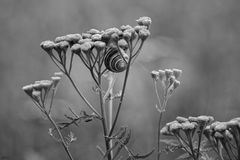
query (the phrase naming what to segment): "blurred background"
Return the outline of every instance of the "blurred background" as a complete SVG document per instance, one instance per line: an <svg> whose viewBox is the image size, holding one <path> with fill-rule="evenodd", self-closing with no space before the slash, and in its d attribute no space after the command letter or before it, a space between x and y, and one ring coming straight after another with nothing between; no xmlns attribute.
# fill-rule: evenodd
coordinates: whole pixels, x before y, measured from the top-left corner
<svg viewBox="0 0 240 160"><path fill-rule="evenodd" d="M239 116L240 92L240 35L240 0L180 0L96 0L30 0L0 0L0 6L0 108L0 160L50 160L54 159L63 160L67 159L62 147L55 142L48 134L49 122L43 119L40 113L27 96L21 89L23 85L32 83L36 80L48 79L57 69L38 44L45 40L54 40L55 37L71 33L81 33L92 28L102 30L111 27L119 27L125 24L136 25L135 20L142 16L148 16L152 18L151 37L147 40L141 53L131 70L126 92L126 97L117 126L128 125L133 134L129 145L138 153L146 153L156 146L156 128L158 115L155 108L157 100L154 92L152 80L149 74L152 69L178 68L183 70L183 74L180 80L181 84L169 101L167 111L164 116L163 123L174 120L175 116L184 116L211 115L221 122ZM102 131L97 121L89 123L82 123L79 128L73 127L69 128L74 132L79 140L70 147L75 159L99 159L100 155L96 149L96 145L102 146ZM65 106L72 106L77 113L85 106L77 96L67 79L63 79L57 93L54 108L55 118L62 122L63 115L69 113ZM91 103L97 104L98 100L91 88L94 83L90 78L89 74L81 63L75 62L73 78L78 82L79 86ZM174 159L179 154L162 155L162 159ZM148 159L156 159L153 155Z"/></svg>

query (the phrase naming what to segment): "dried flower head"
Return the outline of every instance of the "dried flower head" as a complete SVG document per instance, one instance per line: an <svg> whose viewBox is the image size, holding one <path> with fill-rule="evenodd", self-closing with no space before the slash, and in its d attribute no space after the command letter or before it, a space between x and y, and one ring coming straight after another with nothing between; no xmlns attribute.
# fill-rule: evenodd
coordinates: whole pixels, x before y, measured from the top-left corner
<svg viewBox="0 0 240 160"><path fill-rule="evenodd" d="M81 45L77 43L75 44L71 47L71 49L72 53L79 54L81 51Z"/></svg>
<svg viewBox="0 0 240 160"><path fill-rule="evenodd" d="M151 78L152 76L153 80L157 81L159 78L159 72L154 70L151 72Z"/></svg>
<svg viewBox="0 0 240 160"><path fill-rule="evenodd" d="M146 29L142 28L141 30L140 28L138 35L139 33L139 38L143 41L147 39L150 35L150 31Z"/></svg>
<svg viewBox="0 0 240 160"><path fill-rule="evenodd" d="M159 79L162 81L166 79L165 72L164 70L158 70L159 74Z"/></svg>
<svg viewBox="0 0 240 160"><path fill-rule="evenodd" d="M25 92L25 93L31 97L32 97L33 85L31 84L29 85L23 86L22 88Z"/></svg>
<svg viewBox="0 0 240 160"><path fill-rule="evenodd" d="M141 17L137 20L136 20L139 25L143 25L148 27L149 28L151 24L151 22L152 22L150 17Z"/></svg>
<svg viewBox="0 0 240 160"><path fill-rule="evenodd" d="M106 46L106 43L105 43L101 41L95 41L94 44L95 48L99 51L103 50Z"/></svg>
<svg viewBox="0 0 240 160"><path fill-rule="evenodd" d="M52 49L55 47L55 43L49 40L45 41L43 41L40 45L43 50L44 50L49 54L51 54Z"/></svg>
<svg viewBox="0 0 240 160"><path fill-rule="evenodd" d="M92 41L101 41L102 37L102 35L100 34L95 34L91 36Z"/></svg>
<svg viewBox="0 0 240 160"><path fill-rule="evenodd" d="M86 32L89 34L93 34L91 35L98 34L101 32L99 30L95 29L90 29L90 30Z"/></svg>
<svg viewBox="0 0 240 160"><path fill-rule="evenodd" d="M88 38L89 40L91 38L92 34L86 33L82 33L82 38L84 39Z"/></svg>
<svg viewBox="0 0 240 160"><path fill-rule="evenodd" d="M90 42L86 42L86 43L81 44L81 50L84 52L88 52L91 48L92 47Z"/></svg>
<svg viewBox="0 0 240 160"><path fill-rule="evenodd" d="M182 73L182 70L178 69L173 69L173 74L177 80L181 75Z"/></svg>
<svg viewBox="0 0 240 160"><path fill-rule="evenodd" d="M123 31L124 31L128 29L132 29L132 26L128 25L123 25L119 28Z"/></svg>
<svg viewBox="0 0 240 160"><path fill-rule="evenodd" d="M183 123L188 121L188 119L184 117L178 116L177 115L176 119L179 123Z"/></svg>

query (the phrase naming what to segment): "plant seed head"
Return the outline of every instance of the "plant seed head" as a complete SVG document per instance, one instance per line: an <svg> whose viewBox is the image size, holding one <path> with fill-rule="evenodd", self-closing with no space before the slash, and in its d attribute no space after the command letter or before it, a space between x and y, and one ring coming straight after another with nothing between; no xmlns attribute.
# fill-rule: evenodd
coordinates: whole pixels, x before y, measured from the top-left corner
<svg viewBox="0 0 240 160"><path fill-rule="evenodd" d="M90 30L86 32L89 34L93 34L91 35L98 34L101 32L99 30L92 28L94 29L90 29Z"/></svg>
<svg viewBox="0 0 240 160"><path fill-rule="evenodd" d="M52 49L55 47L55 43L49 40L41 42L40 47L41 45L41 48L47 52L49 54L51 54Z"/></svg>
<svg viewBox="0 0 240 160"><path fill-rule="evenodd" d="M151 72L151 78L152 76L153 80L157 81L159 78L159 72L154 70Z"/></svg>
<svg viewBox="0 0 240 160"><path fill-rule="evenodd" d="M102 37L102 35L100 34L95 34L91 36L92 41L101 41Z"/></svg>
<svg viewBox="0 0 240 160"><path fill-rule="evenodd" d="M135 29L136 33L140 33L138 32L143 29L147 29L147 27L146 26L142 26L138 25L134 27L134 31Z"/></svg>
<svg viewBox="0 0 240 160"><path fill-rule="evenodd" d="M177 69L173 69L173 74L177 80L181 75L182 73L182 70Z"/></svg>
<svg viewBox="0 0 240 160"><path fill-rule="evenodd" d="M162 81L166 78L165 73L166 72L162 70L158 70L159 74L159 79Z"/></svg>
<svg viewBox="0 0 240 160"><path fill-rule="evenodd" d="M86 42L82 44L81 45L81 50L84 52L86 52L90 50L92 46L91 46L90 42Z"/></svg>
<svg viewBox="0 0 240 160"><path fill-rule="evenodd" d="M88 33L82 33L82 38L84 39L88 39L86 38L90 39L92 35Z"/></svg>
<svg viewBox="0 0 240 160"><path fill-rule="evenodd" d="M141 30L140 28L138 35L139 33L139 38L143 41L145 41L150 35L150 31L146 29L142 28Z"/></svg>
<svg viewBox="0 0 240 160"><path fill-rule="evenodd" d="M173 86L174 90L175 89L180 85L180 81L176 80L175 79Z"/></svg>
<svg viewBox="0 0 240 160"><path fill-rule="evenodd" d="M177 119L176 120L180 123L188 122L188 119L184 117L179 116L175 118Z"/></svg>
<svg viewBox="0 0 240 160"><path fill-rule="evenodd" d="M79 54L81 51L81 45L77 43L75 44L71 47L71 51L76 54Z"/></svg>
<svg viewBox="0 0 240 160"><path fill-rule="evenodd" d="M22 88L25 92L25 93L31 97L32 97L32 94L33 88L32 84L24 86Z"/></svg>
<svg viewBox="0 0 240 160"><path fill-rule="evenodd" d="M144 17L146 16L142 17L141 17L137 20L136 20L138 24L139 25L143 25L148 27L149 29L149 25L150 26L152 22L150 17Z"/></svg>
<svg viewBox="0 0 240 160"><path fill-rule="evenodd" d="M132 29L132 26L128 25L123 25L119 28L123 31L124 31L128 29Z"/></svg>
<svg viewBox="0 0 240 160"><path fill-rule="evenodd" d="M99 51L103 50L106 46L106 44L104 42L100 41L95 41L94 44L95 48Z"/></svg>
<svg viewBox="0 0 240 160"><path fill-rule="evenodd" d="M80 34L76 33L77 34L69 34L65 36L67 38L65 40L72 43L77 43L81 38L82 40L82 36Z"/></svg>

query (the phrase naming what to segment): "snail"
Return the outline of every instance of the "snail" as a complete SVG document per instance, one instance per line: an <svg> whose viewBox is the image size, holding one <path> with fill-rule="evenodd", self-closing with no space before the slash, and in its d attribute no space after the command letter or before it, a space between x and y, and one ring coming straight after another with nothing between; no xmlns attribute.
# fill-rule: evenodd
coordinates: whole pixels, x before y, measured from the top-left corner
<svg viewBox="0 0 240 160"><path fill-rule="evenodd" d="M122 50L122 54L124 55L120 55L121 53L119 53L118 49L115 47L111 47L107 50L106 54L104 58L104 62L105 66L109 71L117 73L122 72L125 70L126 70L128 63L127 65L128 55Z"/></svg>

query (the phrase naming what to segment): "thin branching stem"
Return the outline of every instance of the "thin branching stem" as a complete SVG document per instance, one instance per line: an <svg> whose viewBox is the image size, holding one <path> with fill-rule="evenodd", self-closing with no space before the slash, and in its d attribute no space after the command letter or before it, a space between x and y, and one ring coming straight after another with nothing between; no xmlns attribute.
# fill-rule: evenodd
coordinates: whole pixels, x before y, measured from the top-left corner
<svg viewBox="0 0 240 160"><path fill-rule="evenodd" d="M106 119L107 119L106 111L104 105L102 92L101 83L101 74L99 71L98 75L99 93L100 102L101 114L102 118L101 122L102 120L102 125L103 129L105 142L106 148L106 150L109 150L110 149L110 145L109 140L107 137L108 132L107 127ZM112 158L111 154L108 155L108 160L111 160ZM100 65L98 66L100 67ZM100 70L100 68L98 69Z"/></svg>
<svg viewBox="0 0 240 160"><path fill-rule="evenodd" d="M66 143L62 134L59 128L56 123L53 119L50 114L49 115L47 111L44 112L47 117L54 127L58 134L61 140L62 141L60 141L66 152L70 160L74 160L69 150L67 143Z"/></svg>
<svg viewBox="0 0 240 160"><path fill-rule="evenodd" d="M68 73L70 74L72 69L72 65L73 61L74 53L71 53L70 61L69 64L69 68Z"/></svg>
<svg viewBox="0 0 240 160"><path fill-rule="evenodd" d="M69 74L65 72L66 75L70 81L74 88L78 94L83 100L92 111L101 119L102 117L98 112L83 95L78 88Z"/></svg>
<svg viewBox="0 0 240 160"><path fill-rule="evenodd" d="M108 136L110 137L112 134L116 125L117 120L121 109L122 104L125 91L128 77L129 72L130 68L131 60L131 54L130 56L129 61L127 67L124 80L122 92L119 103L117 110L116 115L114 119L113 123ZM131 53L131 51L129 52Z"/></svg>
<svg viewBox="0 0 240 160"><path fill-rule="evenodd" d="M157 141L158 139L157 144L157 160L160 160L160 152L159 154L160 150L160 140L161 136L160 131L161 127L161 123L163 115L163 112L160 112L159 116L158 125L158 130L157 128L158 133L156 134L158 135L157 139L158 137Z"/></svg>

